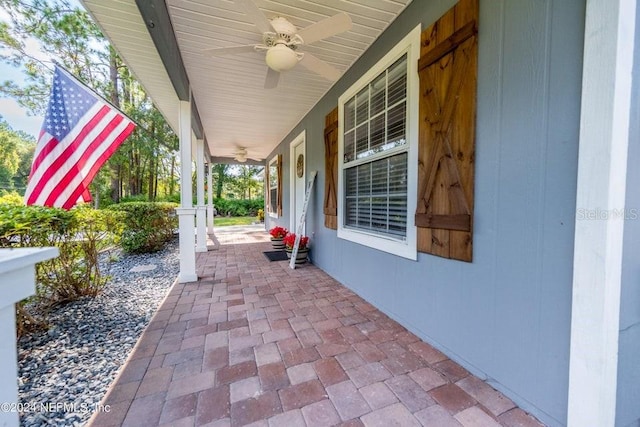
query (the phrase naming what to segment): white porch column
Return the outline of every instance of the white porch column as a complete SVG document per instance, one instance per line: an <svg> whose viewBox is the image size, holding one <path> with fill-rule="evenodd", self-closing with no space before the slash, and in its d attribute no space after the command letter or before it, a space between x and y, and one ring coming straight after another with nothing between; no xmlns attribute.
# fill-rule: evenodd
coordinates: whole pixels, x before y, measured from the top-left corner
<svg viewBox="0 0 640 427"><path fill-rule="evenodd" d="M176 209L179 219L180 272L177 280L181 283L197 281L196 267L194 223L195 208L193 208L192 183L191 114L191 108L190 101L180 101L180 111L179 130L181 173L180 177L181 199L181 207Z"/></svg>
<svg viewBox="0 0 640 427"><path fill-rule="evenodd" d="M208 234L214 234L214 215L213 192L213 175L212 164L209 158L208 168L207 181L207 220Z"/></svg>
<svg viewBox="0 0 640 427"><path fill-rule="evenodd" d="M58 256L59 252L57 248L21 248L19 249L0 249L0 342L3 342L0 346L0 403L9 405L18 403L17 371L18 373L16 339L15 303L35 293L35 264ZM19 412L11 410L0 410L0 426L19 426Z"/></svg>
<svg viewBox="0 0 640 427"><path fill-rule="evenodd" d="M207 252L206 218L206 208L204 198L204 183L205 179L204 168L204 139L196 139L196 188L197 206L196 221L197 237L196 252Z"/></svg>
<svg viewBox="0 0 640 427"><path fill-rule="evenodd" d="M587 4L584 54L575 235L568 410L567 426L613 426L615 422L616 404L621 273L630 106L636 8L636 0L589 0Z"/></svg>

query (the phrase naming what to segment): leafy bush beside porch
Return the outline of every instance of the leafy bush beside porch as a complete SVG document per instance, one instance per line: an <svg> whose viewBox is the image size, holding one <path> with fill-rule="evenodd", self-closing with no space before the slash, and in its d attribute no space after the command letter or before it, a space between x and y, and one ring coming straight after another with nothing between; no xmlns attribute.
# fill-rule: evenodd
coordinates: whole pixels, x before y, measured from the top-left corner
<svg viewBox="0 0 640 427"><path fill-rule="evenodd" d="M257 216L259 210L264 208L264 199L233 199L215 198L214 203L218 215L225 216L241 217L244 216Z"/></svg>
<svg viewBox="0 0 640 427"><path fill-rule="evenodd" d="M124 214L124 224L125 228L122 237L121 245L124 250L131 253L153 252L162 249L166 243L173 237L174 232L178 226L178 219L174 209L179 206L175 203L161 202L127 202L109 206L107 210L118 212Z"/></svg>
<svg viewBox="0 0 640 427"><path fill-rule="evenodd" d="M33 206L25 206L9 203L0 203L0 247L9 248L44 246L57 246L61 255L51 260L38 263L36 267L36 295L29 300L44 306L77 299L82 296L94 296L99 293L108 279L100 273L98 258L100 252L118 243L122 229L123 213L95 210L89 207L78 207L68 211L62 209ZM46 324L45 319L33 317L24 310L25 300L17 306L19 336L37 326Z"/></svg>

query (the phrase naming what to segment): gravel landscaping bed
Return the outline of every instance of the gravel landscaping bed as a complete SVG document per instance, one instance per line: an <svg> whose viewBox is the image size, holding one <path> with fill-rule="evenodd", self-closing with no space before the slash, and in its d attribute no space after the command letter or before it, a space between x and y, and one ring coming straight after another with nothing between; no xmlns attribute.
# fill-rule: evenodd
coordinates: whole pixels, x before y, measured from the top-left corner
<svg viewBox="0 0 640 427"><path fill-rule="evenodd" d="M176 238L162 251L152 254L130 255L121 254L115 261L104 255L103 274L113 276L102 292L97 298L86 298L54 308L48 317L51 326L48 331L21 338L18 343L19 375L19 407L22 411L21 426L76 426L84 425L98 406L107 389L177 276L179 270L178 243Z"/></svg>

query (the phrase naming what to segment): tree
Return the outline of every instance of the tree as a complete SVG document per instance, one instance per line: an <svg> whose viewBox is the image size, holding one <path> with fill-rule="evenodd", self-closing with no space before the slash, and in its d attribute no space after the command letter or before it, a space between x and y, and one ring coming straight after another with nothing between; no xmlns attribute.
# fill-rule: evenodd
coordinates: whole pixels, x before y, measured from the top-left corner
<svg viewBox="0 0 640 427"><path fill-rule="evenodd" d="M46 109L52 72L52 55L69 71L91 87L102 93L109 83L106 64L107 51L104 37L86 12L77 8L72 8L66 0L53 1L45 0L0 0L0 7L9 15L10 23L0 23L0 42L7 48L0 56L2 60L15 66L21 66L26 76L28 84L22 87L11 81L6 81L0 85L0 93L15 98L18 103L34 113L43 115ZM37 58L27 47L29 39L36 39L43 48Z"/></svg>
<svg viewBox="0 0 640 427"><path fill-rule="evenodd" d="M213 170L214 178L216 183L215 192L215 198L221 198L223 189L225 183L229 177L227 173L229 169L229 164L213 164Z"/></svg>
<svg viewBox="0 0 640 427"><path fill-rule="evenodd" d="M150 199L157 198L159 189L172 194L175 190L175 151L177 147L177 138L142 88L85 11L71 6L67 0L0 0L0 8L6 11L10 21L0 23L0 43L6 47L0 54L0 60L22 68L26 77L26 85L20 86L14 82L0 83L0 95L13 97L32 114L44 114L48 100L53 58L83 82L130 116L138 125L134 133L127 139L94 180L91 190L95 194L103 194L117 202L124 195L145 195ZM40 54L34 55L27 47L28 41L34 39L42 46Z"/></svg>
<svg viewBox="0 0 640 427"><path fill-rule="evenodd" d="M234 192L237 193L240 198L252 200L252 191L255 196L261 195L261 189L262 187L261 182L257 178L265 168L257 166L240 165L234 167L229 181Z"/></svg>
<svg viewBox="0 0 640 427"><path fill-rule="evenodd" d="M11 190L17 190L23 194L25 189L35 146L33 138L21 131L14 131L0 116L0 189Z"/></svg>

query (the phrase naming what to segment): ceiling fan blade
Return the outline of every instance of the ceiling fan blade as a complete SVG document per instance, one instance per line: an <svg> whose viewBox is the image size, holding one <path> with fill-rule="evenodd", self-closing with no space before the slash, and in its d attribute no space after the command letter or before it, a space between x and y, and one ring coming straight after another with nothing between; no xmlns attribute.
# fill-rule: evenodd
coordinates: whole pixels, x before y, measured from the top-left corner
<svg viewBox="0 0 640 427"><path fill-rule="evenodd" d="M343 74L339 70L309 53L305 52L303 58L298 62L303 66L308 69L320 75L328 80L332 81L336 81Z"/></svg>
<svg viewBox="0 0 640 427"><path fill-rule="evenodd" d="M255 4L252 0L235 0L236 4L240 5L245 11L248 16L251 20L262 33L274 31L269 20Z"/></svg>
<svg viewBox="0 0 640 427"><path fill-rule="evenodd" d="M237 46L218 48L212 48L203 50L203 54L210 56L219 56L242 53L255 52L255 45L243 45L241 46Z"/></svg>
<svg viewBox="0 0 640 427"><path fill-rule="evenodd" d="M267 89L272 89L276 87L278 85L281 73L274 70L269 67L267 67L268 69L265 81L264 88Z"/></svg>
<svg viewBox="0 0 640 427"><path fill-rule="evenodd" d="M342 12L318 22L298 31L298 35L302 38L305 44L310 44L316 41L350 30L352 26L352 21L349 15L343 12Z"/></svg>

